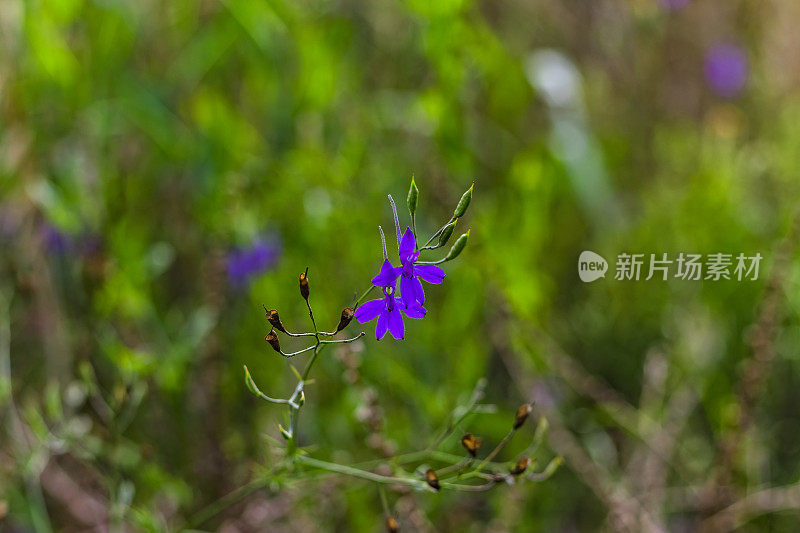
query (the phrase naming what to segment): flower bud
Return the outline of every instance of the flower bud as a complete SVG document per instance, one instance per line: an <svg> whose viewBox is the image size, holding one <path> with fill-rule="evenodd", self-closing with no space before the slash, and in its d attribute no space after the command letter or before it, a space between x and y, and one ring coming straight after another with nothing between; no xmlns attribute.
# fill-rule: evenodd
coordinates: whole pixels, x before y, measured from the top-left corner
<svg viewBox="0 0 800 533"><path fill-rule="evenodd" d="M281 321L277 310L273 309L267 310L265 306L264 307L266 313L266 317L270 324L277 330L285 333L286 331Z"/></svg>
<svg viewBox="0 0 800 533"><path fill-rule="evenodd" d="M510 471L511 475L518 476L525 472L531 461L528 457L522 457Z"/></svg>
<svg viewBox="0 0 800 533"><path fill-rule="evenodd" d="M465 213L471 201L474 184L474 182L469 189L463 194L453 214L453 218L461 218Z"/></svg>
<svg viewBox="0 0 800 533"><path fill-rule="evenodd" d="M469 235L469 231L466 233L461 235L456 241L444 259L443 262L449 261L456 258L463 250L467 243Z"/></svg>
<svg viewBox="0 0 800 533"><path fill-rule="evenodd" d="M388 533L395 533L399 532L399 526L397 520L391 516L387 516L386 519L386 529Z"/></svg>
<svg viewBox="0 0 800 533"><path fill-rule="evenodd" d="M451 236L457 223L457 220L454 220L444 227L440 235L438 245L443 247L447 243Z"/></svg>
<svg viewBox="0 0 800 533"><path fill-rule="evenodd" d="M432 488L437 491L440 489L440 485L438 477L433 469L427 469L425 476L427 484Z"/></svg>
<svg viewBox="0 0 800 533"><path fill-rule="evenodd" d="M412 179L409 191L407 198L407 204L411 217L414 217L418 201L419 192L412 174Z"/></svg>
<svg viewBox="0 0 800 533"><path fill-rule="evenodd" d="M282 436L287 440L291 440L292 436L290 432L284 428L281 424L278 424L278 428Z"/></svg>
<svg viewBox="0 0 800 533"><path fill-rule="evenodd" d="M349 324L354 316L354 312L351 308L347 307L348 308L343 309L341 315L340 321L336 329L336 333L346 328Z"/></svg>
<svg viewBox="0 0 800 533"><path fill-rule="evenodd" d="M273 328L265 337L265 341L269 343L276 352L281 353L281 349L279 340Z"/></svg>
<svg viewBox="0 0 800 533"><path fill-rule="evenodd" d="M256 385L248 369L245 364L244 368L245 374L245 381L246 385L250 392L257 396L261 395L261 392Z"/></svg>
<svg viewBox="0 0 800 533"><path fill-rule="evenodd" d="M518 409L516 413L513 428L515 430L519 429L525 422L530 414L532 410L531 404L522 404Z"/></svg>
<svg viewBox="0 0 800 533"><path fill-rule="evenodd" d="M305 404L305 398L304 391L301 391L300 396L298 399L297 404L300 408L301 407Z"/></svg>
<svg viewBox="0 0 800 533"><path fill-rule="evenodd" d="M461 441L462 445L470 455L474 458L477 454L477 450L481 447L482 439L477 437L470 433L467 433L462 436Z"/></svg>
<svg viewBox="0 0 800 533"><path fill-rule="evenodd" d="M306 271L301 273L299 277L299 283L301 295L306 301L308 300L310 291L308 276L307 277L308 267Z"/></svg>

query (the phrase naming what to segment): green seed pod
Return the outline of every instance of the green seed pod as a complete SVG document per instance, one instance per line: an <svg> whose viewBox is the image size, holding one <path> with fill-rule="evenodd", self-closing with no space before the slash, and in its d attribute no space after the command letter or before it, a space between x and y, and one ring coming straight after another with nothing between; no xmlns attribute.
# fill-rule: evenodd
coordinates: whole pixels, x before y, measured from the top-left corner
<svg viewBox="0 0 800 533"><path fill-rule="evenodd" d="M411 217L414 217L417 206L419 192L415 182L413 174L412 179L410 187L407 198L407 204Z"/></svg>
<svg viewBox="0 0 800 533"><path fill-rule="evenodd" d="M453 217L454 219L461 218L465 213L471 201L474 186L474 182L469 189L463 194L454 212Z"/></svg>
<svg viewBox="0 0 800 533"><path fill-rule="evenodd" d="M457 223L457 219L451 222L443 229L441 234L440 234L438 246L443 246L447 243L451 236Z"/></svg>
<svg viewBox="0 0 800 533"><path fill-rule="evenodd" d="M445 262L454 259L462 252L466 245L468 240L469 235L469 231L466 233L461 235L456 241L444 259Z"/></svg>

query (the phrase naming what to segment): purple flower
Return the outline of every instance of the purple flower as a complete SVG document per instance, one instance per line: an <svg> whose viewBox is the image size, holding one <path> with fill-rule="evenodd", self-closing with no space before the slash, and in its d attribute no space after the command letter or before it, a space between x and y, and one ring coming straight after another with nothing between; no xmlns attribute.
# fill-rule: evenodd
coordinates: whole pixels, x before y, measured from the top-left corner
<svg viewBox="0 0 800 533"><path fill-rule="evenodd" d="M240 288L248 284L253 276L273 266L277 261L281 253L281 247L277 238L272 237L268 238L259 238L253 241L248 247L231 250L227 258L229 281L235 286Z"/></svg>
<svg viewBox="0 0 800 533"><path fill-rule="evenodd" d="M671 10L678 10L686 6L689 2L689 0L660 0L660 3L664 9Z"/></svg>
<svg viewBox="0 0 800 533"><path fill-rule="evenodd" d="M744 87L748 74L748 63L744 52L740 47L730 44L718 44L708 50L705 56L704 72L707 82L713 91L723 97L730 98L736 96Z"/></svg>
<svg viewBox="0 0 800 533"><path fill-rule="evenodd" d="M394 296L396 286L392 285L382 286L384 297L366 302L356 309L355 316L360 323L365 323L377 318L376 335L377 340L381 340L388 330L396 340L404 339L405 329L401 312L410 318L419 319L425 317L426 311L419 303L409 307L404 300ZM385 261L384 266L389 262Z"/></svg>
<svg viewBox="0 0 800 533"><path fill-rule="evenodd" d="M420 305L424 303L425 297L420 279L429 283L438 284L442 282L445 276L444 270L434 265L421 265L415 264L419 257L420 253L416 248L415 236L410 228L406 228L399 244L399 255L401 263L400 286L401 297L409 307L416 303Z"/></svg>
<svg viewBox="0 0 800 533"><path fill-rule="evenodd" d="M50 253L54 255L63 255L71 251L73 244L73 240L71 236L60 231L55 227L47 223L44 223L42 229L42 236L45 249Z"/></svg>

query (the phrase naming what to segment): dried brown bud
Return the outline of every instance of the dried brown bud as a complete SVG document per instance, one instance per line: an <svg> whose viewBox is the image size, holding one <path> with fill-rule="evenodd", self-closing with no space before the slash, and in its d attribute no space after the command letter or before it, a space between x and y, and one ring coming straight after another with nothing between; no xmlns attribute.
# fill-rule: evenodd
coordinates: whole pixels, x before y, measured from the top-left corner
<svg viewBox="0 0 800 533"><path fill-rule="evenodd" d="M390 516L389 515L386 519L386 526L387 532L391 533L395 533L399 532L399 525L397 521L394 517Z"/></svg>
<svg viewBox="0 0 800 533"><path fill-rule="evenodd" d="M528 457L522 457L510 471L511 475L517 476L525 472L531 461Z"/></svg>
<svg viewBox="0 0 800 533"><path fill-rule="evenodd" d="M482 438L476 437L472 433L467 433L462 436L461 441L462 445L473 458L477 456L477 451L481 446L482 442Z"/></svg>
<svg viewBox="0 0 800 533"><path fill-rule="evenodd" d="M428 469L425 475L427 484L435 490L437 491L440 489L440 485L438 477L433 469Z"/></svg>
<svg viewBox="0 0 800 533"><path fill-rule="evenodd" d="M307 277L308 267L306 271L301 273L299 277L299 281L301 296L307 301L309 297L310 289L308 275Z"/></svg>
<svg viewBox="0 0 800 533"><path fill-rule="evenodd" d="M277 330L285 333L286 331L281 321L277 310L275 309L267 310L265 306L264 308L266 312L266 317L270 324Z"/></svg>
<svg viewBox="0 0 800 533"><path fill-rule="evenodd" d="M269 343L276 352L281 353L280 343L276 333L273 328L265 337L265 340Z"/></svg>
<svg viewBox="0 0 800 533"><path fill-rule="evenodd" d="M516 413L513 428L515 430L519 429L525 422L530 414L532 410L531 404L522 404L518 409Z"/></svg>
<svg viewBox="0 0 800 533"><path fill-rule="evenodd" d="M347 307L348 308L343 309L341 315L340 321L336 329L336 333L346 328L349 324L354 316L354 312L351 308Z"/></svg>

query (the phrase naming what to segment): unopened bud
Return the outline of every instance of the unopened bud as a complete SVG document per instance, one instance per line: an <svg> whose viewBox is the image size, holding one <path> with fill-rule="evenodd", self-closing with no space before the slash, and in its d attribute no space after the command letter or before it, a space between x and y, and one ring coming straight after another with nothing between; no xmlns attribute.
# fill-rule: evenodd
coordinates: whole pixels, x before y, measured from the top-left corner
<svg viewBox="0 0 800 533"><path fill-rule="evenodd" d="M469 231L466 233L461 235L456 241L444 259L444 261L449 261L456 258L463 250L467 243L469 235Z"/></svg>
<svg viewBox="0 0 800 533"><path fill-rule="evenodd" d="M301 273L299 277L299 281L301 296L307 301L309 297L310 291L308 276L307 277L308 267L306 271Z"/></svg>
<svg viewBox="0 0 800 533"><path fill-rule="evenodd" d="M511 475L518 476L525 472L531 461L528 457L522 457L510 471Z"/></svg>
<svg viewBox="0 0 800 533"><path fill-rule="evenodd" d="M270 324L277 330L285 333L286 331L280 319L278 311L274 309L267 310L265 306L264 307L266 313L266 317Z"/></svg>
<svg viewBox="0 0 800 533"><path fill-rule="evenodd" d="M471 201L474 184L474 182L469 189L463 194L454 212L453 218L461 218L466 211Z"/></svg>
<svg viewBox="0 0 800 533"><path fill-rule="evenodd" d="M522 404L518 409L516 413L513 428L515 430L519 429L525 422L530 414L532 410L531 404Z"/></svg>
<svg viewBox="0 0 800 533"><path fill-rule="evenodd" d="M412 179L409 191L407 198L407 204L409 211L410 215L413 217L415 213L418 201L419 192L412 174Z"/></svg>
<svg viewBox="0 0 800 533"><path fill-rule="evenodd" d="M287 440L291 440L292 436L290 432L284 428L281 424L278 424L278 428L282 436Z"/></svg>
<svg viewBox="0 0 800 533"><path fill-rule="evenodd" d="M281 349L279 340L273 328L265 337L265 341L267 341L276 352L281 353Z"/></svg>
<svg viewBox="0 0 800 533"><path fill-rule="evenodd" d="M399 532L399 525L396 519L391 516L386 517L386 529L388 533L395 533Z"/></svg>
<svg viewBox="0 0 800 533"><path fill-rule="evenodd" d="M341 315L340 321L336 329L336 333L346 328L349 324L354 316L354 312L351 308L347 307L348 308L343 309Z"/></svg>
<svg viewBox="0 0 800 533"><path fill-rule="evenodd" d="M476 437L472 433L467 433L462 436L461 441L462 445L473 458L477 456L477 451L481 446L482 442L482 438Z"/></svg>
<svg viewBox="0 0 800 533"><path fill-rule="evenodd" d="M457 223L456 219L443 228L441 235L440 233L439 241L438 246L444 246L448 242L452 234Z"/></svg>
<svg viewBox="0 0 800 533"><path fill-rule="evenodd" d="M433 469L427 469L425 476L427 484L435 490L437 491L440 489L440 485L438 477Z"/></svg>
<svg viewBox="0 0 800 533"><path fill-rule="evenodd" d="M305 404L305 398L304 391L301 391L300 395L297 402L297 405L301 407Z"/></svg>

